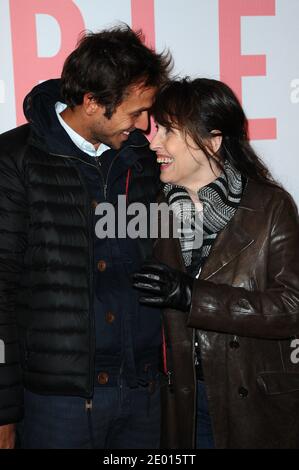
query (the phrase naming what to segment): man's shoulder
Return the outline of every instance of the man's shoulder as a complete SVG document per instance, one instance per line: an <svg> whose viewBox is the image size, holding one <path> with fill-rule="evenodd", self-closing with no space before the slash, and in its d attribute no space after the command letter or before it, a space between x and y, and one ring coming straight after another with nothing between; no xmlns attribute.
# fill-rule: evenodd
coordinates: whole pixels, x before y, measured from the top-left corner
<svg viewBox="0 0 299 470"><path fill-rule="evenodd" d="M7 151L10 152L27 144L28 139L30 132L30 128L29 124L25 124L5 132L0 135L0 144L1 154Z"/></svg>

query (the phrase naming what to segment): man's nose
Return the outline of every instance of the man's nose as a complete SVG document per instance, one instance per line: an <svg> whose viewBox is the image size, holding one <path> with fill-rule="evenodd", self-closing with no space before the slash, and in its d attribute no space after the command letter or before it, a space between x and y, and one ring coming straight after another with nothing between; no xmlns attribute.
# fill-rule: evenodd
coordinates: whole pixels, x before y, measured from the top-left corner
<svg viewBox="0 0 299 470"><path fill-rule="evenodd" d="M149 118L148 113L147 111L143 111L139 117L137 119L135 123L135 128L137 128L143 131L145 131L148 129L149 123Z"/></svg>

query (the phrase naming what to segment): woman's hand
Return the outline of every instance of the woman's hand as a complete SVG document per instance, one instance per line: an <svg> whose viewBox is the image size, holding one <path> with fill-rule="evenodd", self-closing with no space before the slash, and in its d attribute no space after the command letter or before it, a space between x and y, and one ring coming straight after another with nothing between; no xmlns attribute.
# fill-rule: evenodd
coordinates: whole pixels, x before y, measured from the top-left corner
<svg viewBox="0 0 299 470"><path fill-rule="evenodd" d="M164 264L158 263L145 263L139 272L133 275L133 286L137 289L144 293L144 295L140 297L140 302L154 307L167 308L184 311L189 311L191 304L193 282L193 278L185 273L173 269Z"/></svg>

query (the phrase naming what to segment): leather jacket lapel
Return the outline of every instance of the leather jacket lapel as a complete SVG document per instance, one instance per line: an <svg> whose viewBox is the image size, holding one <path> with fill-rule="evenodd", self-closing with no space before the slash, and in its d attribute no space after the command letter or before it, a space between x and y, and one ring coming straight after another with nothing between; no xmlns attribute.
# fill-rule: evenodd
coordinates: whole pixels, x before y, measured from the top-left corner
<svg viewBox="0 0 299 470"><path fill-rule="evenodd" d="M235 259L239 254L250 246L255 241L257 226L256 222L263 215L263 202L262 187L259 186L249 181L246 185L239 208L233 217L222 232L217 237L210 254L201 272L200 278L204 280L208 280ZM258 205L255 201L259 201Z"/></svg>
<svg viewBox="0 0 299 470"><path fill-rule="evenodd" d="M204 280L208 280L231 262L244 250L250 246L255 240L240 224L238 220L241 218L239 213L237 213L243 209L239 209L232 220L218 236L215 242L211 252L201 272L200 278Z"/></svg>

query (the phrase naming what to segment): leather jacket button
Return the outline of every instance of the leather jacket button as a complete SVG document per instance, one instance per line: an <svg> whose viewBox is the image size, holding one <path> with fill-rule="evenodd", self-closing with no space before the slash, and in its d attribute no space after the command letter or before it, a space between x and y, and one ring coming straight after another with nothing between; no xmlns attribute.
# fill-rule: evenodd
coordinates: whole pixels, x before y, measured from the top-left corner
<svg viewBox="0 0 299 470"><path fill-rule="evenodd" d="M247 389L243 387L240 387L238 391L239 392L239 396L242 398L246 398L247 397L249 393Z"/></svg>
<svg viewBox="0 0 299 470"><path fill-rule="evenodd" d="M97 266L99 271L102 272L104 272L106 269L107 265L105 261L103 260L101 260L99 261Z"/></svg>
<svg viewBox="0 0 299 470"><path fill-rule="evenodd" d="M109 376L108 373L104 372L100 372L98 375L98 383L102 385L103 385L107 384L109 380Z"/></svg>

